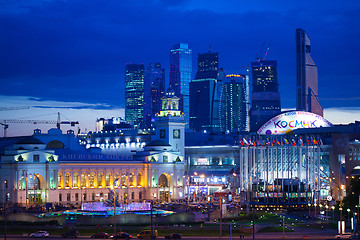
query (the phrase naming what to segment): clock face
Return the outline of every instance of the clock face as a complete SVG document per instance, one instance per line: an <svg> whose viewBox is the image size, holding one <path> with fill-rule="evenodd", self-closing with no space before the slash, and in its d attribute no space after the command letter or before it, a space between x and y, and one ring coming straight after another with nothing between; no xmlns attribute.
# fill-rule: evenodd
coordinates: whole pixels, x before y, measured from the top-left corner
<svg viewBox="0 0 360 240"><path fill-rule="evenodd" d="M165 138L165 129L161 129L160 132L160 138Z"/></svg>
<svg viewBox="0 0 360 240"><path fill-rule="evenodd" d="M178 129L174 129L173 132L173 138L179 139L180 137L180 130Z"/></svg>

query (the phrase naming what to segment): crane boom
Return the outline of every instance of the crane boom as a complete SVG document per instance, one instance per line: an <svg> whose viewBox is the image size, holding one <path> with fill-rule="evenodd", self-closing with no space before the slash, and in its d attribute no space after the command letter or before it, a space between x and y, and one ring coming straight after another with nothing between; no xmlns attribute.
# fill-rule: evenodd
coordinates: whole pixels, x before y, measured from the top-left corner
<svg viewBox="0 0 360 240"><path fill-rule="evenodd" d="M17 107L0 107L0 111L17 110L26 109L28 109L31 107L27 106L19 106Z"/></svg>
<svg viewBox="0 0 360 240"><path fill-rule="evenodd" d="M57 128L60 129L61 124L68 124L72 126L74 126L80 122L76 121L61 121L60 117L60 113L58 113L58 117L57 120L30 120L12 119L8 119L0 120L1 121L2 121L1 125L5 125L3 126L7 128L9 123L14 124L56 124Z"/></svg>
<svg viewBox="0 0 360 240"><path fill-rule="evenodd" d="M5 123L9 123L24 124L28 123L33 124L57 124L57 121L53 120L21 120L7 119L3 119L5 120L0 120L3 121Z"/></svg>

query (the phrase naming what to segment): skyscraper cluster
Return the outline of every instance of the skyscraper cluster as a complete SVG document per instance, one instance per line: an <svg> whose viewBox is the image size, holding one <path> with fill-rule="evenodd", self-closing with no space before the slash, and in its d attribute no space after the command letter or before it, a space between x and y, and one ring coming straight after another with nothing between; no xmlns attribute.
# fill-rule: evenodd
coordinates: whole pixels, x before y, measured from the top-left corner
<svg viewBox="0 0 360 240"><path fill-rule="evenodd" d="M244 74L236 73L226 74L223 68L219 68L219 52L209 52L198 54L197 65L197 71L194 78L192 68L192 51L186 43L180 43L174 45L170 52L170 64L169 87L179 99L179 110L183 113L188 131L215 132L239 132L248 131L255 132L264 124L275 116L281 113L281 105L277 72L277 61L273 60L262 59L252 62L249 69L251 73ZM135 127L150 128L155 120L155 115L161 111L161 98L165 93L165 70L160 63L149 63L145 69L143 64L126 64L125 99L126 106L125 117L126 121L132 122ZM310 40L304 29L296 29L296 68L297 72L296 93L296 110L305 111L323 115L318 96L318 77L317 68L311 57Z"/></svg>

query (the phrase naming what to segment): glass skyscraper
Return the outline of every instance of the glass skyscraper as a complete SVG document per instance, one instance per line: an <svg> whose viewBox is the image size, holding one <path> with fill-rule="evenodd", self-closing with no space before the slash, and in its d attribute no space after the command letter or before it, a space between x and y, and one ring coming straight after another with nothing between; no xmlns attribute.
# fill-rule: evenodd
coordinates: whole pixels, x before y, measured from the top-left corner
<svg viewBox="0 0 360 240"><path fill-rule="evenodd" d="M219 112L220 120L220 126L222 133L227 131L232 132L239 132L246 131L247 124L247 120L246 91L246 81L245 76L232 74L231 75L227 75L223 82L222 87L220 99L220 114Z"/></svg>
<svg viewBox="0 0 360 240"><path fill-rule="evenodd" d="M185 121L189 124L189 84L191 80L192 76L192 50L188 48L188 44L184 43L180 43L174 45L170 52L170 70L169 83L170 87L175 91L175 95L180 98L180 111L184 112Z"/></svg>
<svg viewBox="0 0 360 240"><path fill-rule="evenodd" d="M127 64L125 70L125 120L133 123L135 127L143 127L144 121L143 117L144 113L144 64Z"/></svg>
<svg viewBox="0 0 360 240"><path fill-rule="evenodd" d="M269 60L259 60L259 61L251 63L253 78L252 99L252 103L250 121L250 131L254 132L258 130L261 126L273 117L279 114L281 111L280 94L278 90L277 71L277 61Z"/></svg>
<svg viewBox="0 0 360 240"><path fill-rule="evenodd" d="M191 81L190 86L190 128L195 131L205 131L216 132L220 131L220 122L219 115L220 99L222 78L223 74L223 70L219 71L218 64L218 53L210 53L198 54L198 70L195 79Z"/></svg>
<svg viewBox="0 0 360 240"><path fill-rule="evenodd" d="M151 127L152 122L155 120L155 115L160 112L161 108L161 99L165 93L165 69L161 67L161 63L149 63L144 73L144 125L147 127Z"/></svg>
<svg viewBox="0 0 360 240"><path fill-rule="evenodd" d="M299 111L305 111L314 113L323 116L323 110L319 102L318 95L318 69L311 56L311 47L310 38L304 30L299 28L300 29L296 29L296 68L297 72L296 93L296 109Z"/></svg>

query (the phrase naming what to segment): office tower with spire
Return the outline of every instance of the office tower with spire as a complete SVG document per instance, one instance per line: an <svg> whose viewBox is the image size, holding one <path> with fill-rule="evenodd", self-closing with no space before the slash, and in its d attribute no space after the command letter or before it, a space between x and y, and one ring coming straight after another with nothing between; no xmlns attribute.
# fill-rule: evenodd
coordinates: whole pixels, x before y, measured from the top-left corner
<svg viewBox="0 0 360 240"><path fill-rule="evenodd" d="M189 124L189 84L192 78L192 50L189 48L187 43L180 43L174 45L170 52L170 68L169 83L170 87L180 99L179 109L184 113L185 121Z"/></svg>
<svg viewBox="0 0 360 240"><path fill-rule="evenodd" d="M310 39L305 30L298 28L300 29L296 29L296 72L297 76L296 89L296 109L299 111L305 111L314 113L323 116L323 110L320 104L318 97L318 69L311 56L311 46Z"/></svg>
<svg viewBox="0 0 360 240"><path fill-rule="evenodd" d="M127 64L125 70L125 117L126 121L133 123L135 127L143 127L144 123L144 64Z"/></svg>
<svg viewBox="0 0 360 240"><path fill-rule="evenodd" d="M198 57L198 70L195 79L191 81L190 86L190 128L195 131L201 131L216 132L220 131L219 110L221 86L222 80L218 77L225 75L218 72L223 73L223 70L219 72L218 62L218 52L212 53L209 48L209 53L199 54Z"/></svg>
<svg viewBox="0 0 360 240"><path fill-rule="evenodd" d="M161 67L161 63L151 63L147 65L147 66L144 72L144 123L145 127L149 128L155 120L156 113L159 113L161 109L161 99L165 93L165 69Z"/></svg>
<svg viewBox="0 0 360 240"><path fill-rule="evenodd" d="M246 85L247 81L246 76L238 74L231 74L226 76L223 81L220 99L220 127L222 132L241 132L247 130L247 120L248 116L247 107L247 92L246 94L247 87Z"/></svg>
<svg viewBox="0 0 360 240"><path fill-rule="evenodd" d="M253 79L252 82L252 99L250 119L250 131L255 132L265 123L273 117L281 112L280 94L278 90L277 69L277 61L269 60L260 60L251 63Z"/></svg>

